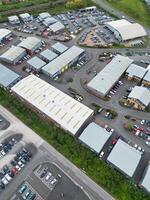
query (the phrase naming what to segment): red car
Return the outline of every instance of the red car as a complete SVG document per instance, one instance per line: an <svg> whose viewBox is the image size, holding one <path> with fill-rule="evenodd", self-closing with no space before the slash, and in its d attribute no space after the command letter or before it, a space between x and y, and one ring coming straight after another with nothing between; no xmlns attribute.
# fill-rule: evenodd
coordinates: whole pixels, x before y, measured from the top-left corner
<svg viewBox="0 0 150 200"><path fill-rule="evenodd" d="M15 175L19 174L18 173L18 171L16 167L13 167L11 170L11 172Z"/></svg>
<svg viewBox="0 0 150 200"><path fill-rule="evenodd" d="M117 139L115 139L117 138L113 139L112 143L114 146L117 142Z"/></svg>

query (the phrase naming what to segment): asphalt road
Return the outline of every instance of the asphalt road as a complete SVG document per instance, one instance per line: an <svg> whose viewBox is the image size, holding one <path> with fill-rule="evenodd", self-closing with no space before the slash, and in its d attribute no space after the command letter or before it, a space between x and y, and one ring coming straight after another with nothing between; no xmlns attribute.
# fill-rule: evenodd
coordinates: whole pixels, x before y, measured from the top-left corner
<svg viewBox="0 0 150 200"><path fill-rule="evenodd" d="M14 183L12 181L12 184L8 185L8 189L3 192L2 195L7 199L9 198L11 194L15 191L16 187L21 183L26 176L27 175L31 173L33 168L39 164L46 161L54 162L64 173L82 189L88 196L90 200L114 200L114 198L107 193L104 189L99 186L78 168L74 165L62 155L54 149L54 148L44 141L34 132L28 127L25 125L17 118L4 108L4 107L0 106L0 112L11 124L8 129L7 131L1 131L1 133L2 137L3 137L11 133L14 133L19 131L20 130L24 133L22 141L27 143L28 142L34 141L34 143L38 149L38 153L35 155L33 160L26 167L19 176L16 177ZM0 195L0 199L2 198Z"/></svg>

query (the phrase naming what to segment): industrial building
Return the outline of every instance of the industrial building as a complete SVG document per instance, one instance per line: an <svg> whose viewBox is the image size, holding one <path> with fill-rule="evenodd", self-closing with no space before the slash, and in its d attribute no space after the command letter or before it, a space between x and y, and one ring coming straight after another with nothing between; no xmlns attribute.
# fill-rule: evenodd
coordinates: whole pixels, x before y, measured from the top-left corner
<svg viewBox="0 0 150 200"><path fill-rule="evenodd" d="M115 84L121 77L124 73L128 67L133 61L134 60L127 58L129 57L120 56L122 55L118 55L114 57L111 62L106 65L104 69L99 72L87 85L88 89L96 95L103 97L107 95L111 89Z"/></svg>
<svg viewBox="0 0 150 200"><path fill-rule="evenodd" d="M8 19L9 23L13 25L20 24L20 21L18 16L16 15L12 16L9 16Z"/></svg>
<svg viewBox="0 0 150 200"><path fill-rule="evenodd" d="M142 180L140 184L140 185L150 193L150 163L149 163L145 170Z"/></svg>
<svg viewBox="0 0 150 200"><path fill-rule="evenodd" d="M146 73L147 71L147 69L135 64L131 64L126 71L126 73L125 74L129 81L130 80L134 80L138 82L140 82Z"/></svg>
<svg viewBox="0 0 150 200"><path fill-rule="evenodd" d="M0 56L0 60L5 62L8 63L15 65L16 64L24 57L27 55L26 50L20 47L16 46L13 46L11 47L5 52Z"/></svg>
<svg viewBox="0 0 150 200"><path fill-rule="evenodd" d="M79 138L79 140L89 147L91 150L98 154L99 154L105 144L110 137L111 135L111 133L107 131L103 128L96 124L96 123L93 122L91 123L86 127L82 133Z"/></svg>
<svg viewBox="0 0 150 200"><path fill-rule="evenodd" d="M117 169L125 174L126 174L127 177L133 177L134 173L137 168L138 164L139 164L142 157L142 152L140 152L133 147L123 141L124 140L119 139L113 148L107 159L108 163L112 165L113 167L117 168Z"/></svg>
<svg viewBox="0 0 150 200"><path fill-rule="evenodd" d="M40 48L42 44L40 39L39 39L35 37L27 37L27 38L18 44L18 46L23 48L26 49L27 53L29 54L33 54L36 50Z"/></svg>
<svg viewBox="0 0 150 200"><path fill-rule="evenodd" d="M147 34L145 30L140 24L136 23L132 23L128 21L125 19L121 19L119 20L111 21L106 23L106 27L113 33L116 39L120 42L122 42L134 39L140 38L146 36Z"/></svg>
<svg viewBox="0 0 150 200"><path fill-rule="evenodd" d="M50 18L52 16L47 12L42 12L44 13L40 13L38 17L39 20L42 21L46 19L46 18Z"/></svg>
<svg viewBox="0 0 150 200"><path fill-rule="evenodd" d="M145 86L150 86L150 71L149 69L143 78L142 84Z"/></svg>
<svg viewBox="0 0 150 200"><path fill-rule="evenodd" d="M6 40L12 36L12 32L10 30L6 29L2 29L4 28L0 29L0 43L2 43L6 41L8 41Z"/></svg>
<svg viewBox="0 0 150 200"><path fill-rule="evenodd" d="M150 102L150 90L148 88L140 86L135 86L130 93L128 97L128 101L130 105L131 104L133 107L133 108L141 110L145 110L145 108L149 106Z"/></svg>
<svg viewBox="0 0 150 200"><path fill-rule="evenodd" d="M5 65L0 64L0 87L7 88L9 88L13 86L16 82L20 80L21 77L16 73L4 66Z"/></svg>
<svg viewBox="0 0 150 200"><path fill-rule="evenodd" d="M48 27L53 24L57 22L57 21L58 20L53 17L47 17L49 18L45 18L43 22L43 25L47 27Z"/></svg>
<svg viewBox="0 0 150 200"><path fill-rule="evenodd" d="M32 14L31 16L29 13L24 13L19 15L20 19L24 22L29 22L33 20Z"/></svg>
<svg viewBox="0 0 150 200"><path fill-rule="evenodd" d="M66 28L65 27L62 23L58 21L58 22L55 23L49 26L50 31L56 34L57 33L62 31Z"/></svg>
<svg viewBox="0 0 150 200"><path fill-rule="evenodd" d="M81 127L93 116L94 111L86 106L82 104L66 94L49 84L43 80L32 74L18 82L16 85L11 88L12 90L17 96L26 101L38 111L55 122L62 128L74 135L78 132Z"/></svg>
<svg viewBox="0 0 150 200"><path fill-rule="evenodd" d="M56 58L58 55L52 51L48 49L44 50L44 51L40 53L40 56L44 61L48 63L49 62Z"/></svg>
<svg viewBox="0 0 150 200"><path fill-rule="evenodd" d="M42 68L43 73L52 78L53 78L59 75L69 68L71 66L78 61L80 57L84 55L84 50L76 46L72 46L72 47L59 56L57 57L52 61L46 65Z"/></svg>
<svg viewBox="0 0 150 200"><path fill-rule="evenodd" d="M36 56L27 61L27 63L28 67L35 71L39 72L44 65L46 65L46 63L42 60Z"/></svg>
<svg viewBox="0 0 150 200"><path fill-rule="evenodd" d="M59 42L55 43L55 44L51 46L52 50L59 55L65 52L68 48L68 47L63 44Z"/></svg>

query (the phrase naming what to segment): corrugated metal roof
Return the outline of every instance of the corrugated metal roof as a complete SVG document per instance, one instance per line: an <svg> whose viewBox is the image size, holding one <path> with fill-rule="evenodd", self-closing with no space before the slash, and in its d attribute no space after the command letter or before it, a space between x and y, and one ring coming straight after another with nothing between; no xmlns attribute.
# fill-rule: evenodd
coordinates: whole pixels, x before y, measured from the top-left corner
<svg viewBox="0 0 150 200"><path fill-rule="evenodd" d="M66 94L41 79L32 74L18 82L12 89L14 92L34 106L46 115L52 119L60 125L60 126L74 135L76 134L76 133L86 120L94 113L93 110L82 104Z"/></svg>
<svg viewBox="0 0 150 200"><path fill-rule="evenodd" d="M102 149L105 144L111 135L111 133L107 131L103 128L96 124L96 123L93 122L89 124L84 130L80 136L79 139L88 146L92 149L97 153L99 153Z"/></svg>
<svg viewBox="0 0 150 200"><path fill-rule="evenodd" d="M65 51L69 48L63 44L59 42L58 42L51 46L52 48L60 53L66 52Z"/></svg>
<svg viewBox="0 0 150 200"><path fill-rule="evenodd" d="M7 29L0 29L0 40L1 40L10 34L11 34L11 31Z"/></svg>
<svg viewBox="0 0 150 200"><path fill-rule="evenodd" d="M150 164L149 164L146 170L146 172L142 181L141 184L149 193L150 191Z"/></svg>
<svg viewBox="0 0 150 200"><path fill-rule="evenodd" d="M7 87L11 84L18 79L19 79L20 76L16 73L4 66L5 65L0 64L0 85L4 86L2 87Z"/></svg>
<svg viewBox="0 0 150 200"><path fill-rule="evenodd" d="M49 63L42 68L44 71L48 73L52 76L58 72L64 67L70 63L72 61L78 56L82 53L84 52L84 50L76 46L74 46L72 47L59 56Z"/></svg>
<svg viewBox="0 0 150 200"><path fill-rule="evenodd" d="M50 31L56 32L61 30L65 28L65 27L62 23L58 21L58 22L55 23L49 26L49 28L52 30Z"/></svg>
<svg viewBox="0 0 150 200"><path fill-rule="evenodd" d="M148 106L150 102L150 90L148 88L140 86L135 86L130 93L128 97L131 98L136 99L138 100L146 106Z"/></svg>
<svg viewBox="0 0 150 200"><path fill-rule="evenodd" d="M41 40L35 37L28 37L20 43L17 45L26 49L32 50L33 49L34 49L35 46L41 43Z"/></svg>
<svg viewBox="0 0 150 200"><path fill-rule="evenodd" d="M45 50L39 54L48 60L51 61L58 56L57 54L52 51L48 49Z"/></svg>
<svg viewBox="0 0 150 200"><path fill-rule="evenodd" d="M130 177L132 177L140 161L142 154L142 153L137 150L133 147L132 147L120 139L119 139L112 150L107 159L107 160L119 169Z"/></svg>
<svg viewBox="0 0 150 200"><path fill-rule="evenodd" d="M142 79L145 74L147 71L147 69L135 64L131 64L127 70L125 71L127 72L129 77L134 77L135 76Z"/></svg>
<svg viewBox="0 0 150 200"><path fill-rule="evenodd" d="M33 68L38 69L42 68L45 64L46 66L46 63L42 60L36 56L27 61L27 63L33 67Z"/></svg>
<svg viewBox="0 0 150 200"><path fill-rule="evenodd" d="M105 96L116 82L118 80L128 67L133 61L127 57L121 56L122 55L117 55L117 56L113 58L111 62L105 66L105 68L98 73L87 85L87 86L96 91L100 93Z"/></svg>
<svg viewBox="0 0 150 200"><path fill-rule="evenodd" d="M143 79L144 80L150 82L150 71L149 69Z"/></svg>

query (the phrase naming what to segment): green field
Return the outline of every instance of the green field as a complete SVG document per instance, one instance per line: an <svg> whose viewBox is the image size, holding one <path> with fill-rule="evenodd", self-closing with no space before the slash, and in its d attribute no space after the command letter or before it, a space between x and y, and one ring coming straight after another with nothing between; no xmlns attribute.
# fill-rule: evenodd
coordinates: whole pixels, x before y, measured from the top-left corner
<svg viewBox="0 0 150 200"><path fill-rule="evenodd" d="M60 152L78 167L85 170L87 175L104 188L116 198L116 200L149 200L149 196L142 190L140 190L130 181L126 179L122 174L108 166L107 164L100 160L95 154L85 147L80 144L78 140L74 138L64 131L60 129L48 120L42 119L38 116L37 112L30 108L25 104L19 100L15 97L11 95L6 91L0 89L0 104L7 108L9 110L21 120L35 131L44 139L56 149Z"/></svg>
<svg viewBox="0 0 150 200"><path fill-rule="evenodd" d="M146 26L150 26L150 11L147 7L143 0L107 0L107 2L108 2L114 7L121 11L122 11L129 16L133 17L132 18Z"/></svg>

